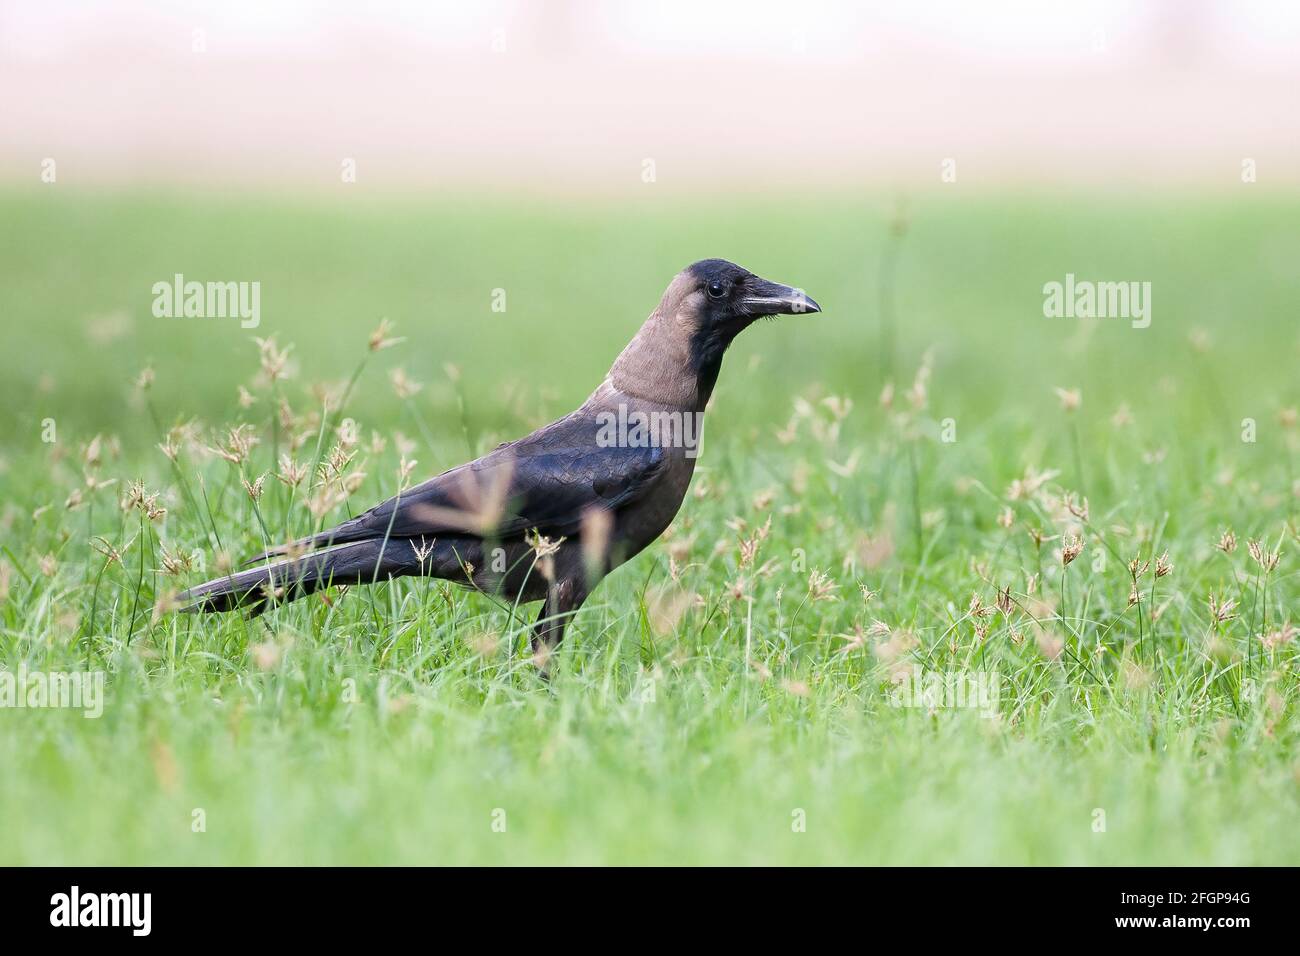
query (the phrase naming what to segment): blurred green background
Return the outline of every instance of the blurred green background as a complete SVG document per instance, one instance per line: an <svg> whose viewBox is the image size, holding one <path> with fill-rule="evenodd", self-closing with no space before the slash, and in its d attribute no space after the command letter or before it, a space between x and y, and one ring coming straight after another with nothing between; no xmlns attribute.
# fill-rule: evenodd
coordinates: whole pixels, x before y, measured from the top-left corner
<svg viewBox="0 0 1300 956"><path fill-rule="evenodd" d="M64 413L77 431L131 430L122 399L138 369L153 364L159 408L211 419L229 413L242 370L253 366L258 335L292 345L298 383L346 378L382 316L391 320L406 344L381 358L436 386L448 362L461 367L472 410L490 428L504 388L521 389L561 414L586 396L682 266L715 255L806 289L826 307L825 315L764 324L740 339L728 360L729 371L759 362L752 375L724 375L717 399L725 407L751 407L758 422L780 414L793 391L811 382L873 402L882 385L881 290L886 243L896 242L896 380L908 377L924 351L934 349L935 392L963 422L1010 408L1043 425L1054 416L1053 386L1084 387L1088 420L1126 400L1145 420L1176 420L1194 411L1205 440L1222 439L1244 416L1267 417L1289 397L1300 340L1295 324L1300 246L1296 201L1081 195L1072 198L810 197L651 200L613 203L483 200L331 200L78 194L62 190L6 194L0 248L8 329L3 384L10 436L19 442L45 414ZM1151 281L1154 319L1146 330L1117 319L1086 321L1044 318L1042 285L1069 272L1081 279ZM245 331L235 319L154 319L151 286L179 272L193 280L261 282L262 326ZM354 398L361 418L383 415L390 406L388 390L373 379ZM1211 349L1198 357L1188 340L1199 329ZM492 312L492 289L506 290L507 312ZM905 237L890 238L896 222L905 223Z"/></svg>

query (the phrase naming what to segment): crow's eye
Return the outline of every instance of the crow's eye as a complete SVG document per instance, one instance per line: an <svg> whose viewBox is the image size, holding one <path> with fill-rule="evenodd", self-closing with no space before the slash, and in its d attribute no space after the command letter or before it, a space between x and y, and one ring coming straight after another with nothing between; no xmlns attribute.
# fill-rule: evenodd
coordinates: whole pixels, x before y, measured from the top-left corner
<svg viewBox="0 0 1300 956"><path fill-rule="evenodd" d="M719 299L723 297L725 293L725 287L721 282L715 281L710 283L707 288L708 295L712 298Z"/></svg>

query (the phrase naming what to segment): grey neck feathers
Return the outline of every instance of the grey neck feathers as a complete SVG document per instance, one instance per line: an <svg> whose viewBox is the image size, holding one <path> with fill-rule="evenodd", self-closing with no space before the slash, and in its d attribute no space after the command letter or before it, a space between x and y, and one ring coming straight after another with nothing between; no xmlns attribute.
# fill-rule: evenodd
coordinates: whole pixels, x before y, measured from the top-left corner
<svg viewBox="0 0 1300 956"><path fill-rule="evenodd" d="M704 388L693 360L691 331L688 324L675 315L666 315L656 309L614 362L607 377L611 385L623 394L660 405L687 410L702 410L713 384L711 379Z"/></svg>

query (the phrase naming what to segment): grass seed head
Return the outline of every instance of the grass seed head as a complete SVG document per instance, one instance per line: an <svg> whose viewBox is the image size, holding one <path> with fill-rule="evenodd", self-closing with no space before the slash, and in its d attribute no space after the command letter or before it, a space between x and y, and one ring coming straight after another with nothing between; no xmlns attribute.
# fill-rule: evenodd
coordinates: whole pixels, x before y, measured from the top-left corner
<svg viewBox="0 0 1300 956"><path fill-rule="evenodd" d="M246 478L241 478L242 484L251 501L256 502L263 496L266 475L262 474L256 478L253 482L249 482Z"/></svg>
<svg viewBox="0 0 1300 956"><path fill-rule="evenodd" d="M308 467L304 465L299 465L291 455L285 453L280 456L279 468L275 476L281 483L289 487L297 487L307 477Z"/></svg>
<svg viewBox="0 0 1300 956"><path fill-rule="evenodd" d="M436 539L427 540L421 537L419 546L413 541L411 541L412 548L418 563L423 566L432 552Z"/></svg>
<svg viewBox="0 0 1300 956"><path fill-rule="evenodd" d="M106 558L106 567L114 563L122 564L123 554L106 539L102 537L97 537L90 542L91 548Z"/></svg>
<svg viewBox="0 0 1300 956"><path fill-rule="evenodd" d="M190 572L193 568L193 554L179 548L169 551L166 546L160 545L161 560L163 573L172 576L177 576Z"/></svg>
<svg viewBox="0 0 1300 956"><path fill-rule="evenodd" d="M180 446L173 439L170 433L165 437L163 442L156 445L170 461L176 462L180 451Z"/></svg>
<svg viewBox="0 0 1300 956"><path fill-rule="evenodd" d="M249 650L254 663L261 671L270 671L275 669L281 659L281 648L273 642L268 641L250 645Z"/></svg>
<svg viewBox="0 0 1300 956"><path fill-rule="evenodd" d="M1267 552L1259 540L1252 539L1248 541L1248 553L1264 572L1271 572L1277 567L1280 560L1280 551Z"/></svg>
<svg viewBox="0 0 1300 956"><path fill-rule="evenodd" d="M1214 594L1209 594L1207 604L1210 615L1214 623L1219 624L1227 622L1235 616L1234 611L1236 604L1235 600L1231 599L1219 602Z"/></svg>
<svg viewBox="0 0 1300 956"><path fill-rule="evenodd" d="M275 337L271 336L267 338L254 338L259 350L259 362L261 370L269 382L273 383L285 376L290 348L279 349Z"/></svg>
<svg viewBox="0 0 1300 956"><path fill-rule="evenodd" d="M423 385L410 378L403 367L398 366L389 373L390 382L394 392L399 399L404 400L411 398L423 389Z"/></svg>
<svg viewBox="0 0 1300 956"><path fill-rule="evenodd" d="M791 695L796 697L803 698L809 697L811 692L808 684L802 681L794 680L783 680L781 683L781 688Z"/></svg>
<svg viewBox="0 0 1300 956"><path fill-rule="evenodd" d="M534 529L524 536L526 541L539 559L551 556L558 552L561 544L567 539L562 537L553 541Z"/></svg>
<svg viewBox="0 0 1300 956"><path fill-rule="evenodd" d="M1057 660L1062 654L1064 647L1064 641L1056 634L1043 630L1039 630L1036 635L1036 640L1039 651L1042 656L1050 660Z"/></svg>
<svg viewBox="0 0 1300 956"><path fill-rule="evenodd" d="M500 646L501 642L499 635L494 631L481 631L471 634L467 639L467 643L475 655L485 658L494 654Z"/></svg>
<svg viewBox="0 0 1300 956"><path fill-rule="evenodd" d="M1265 649L1271 651L1291 643L1297 634L1297 628L1287 620L1276 630L1262 636L1261 641Z"/></svg>
<svg viewBox="0 0 1300 956"><path fill-rule="evenodd" d="M224 442L217 447L208 449L230 463L237 465L242 464L248 457L253 447L259 442L252 425L246 424L241 424L228 429L227 436Z"/></svg>
<svg viewBox="0 0 1300 956"><path fill-rule="evenodd" d="M821 601L832 601L838 599L834 592L840 586L827 574L815 569L810 572L808 583L808 591L810 600L814 603Z"/></svg>
<svg viewBox="0 0 1300 956"><path fill-rule="evenodd" d="M860 623L855 623L854 628L854 633L851 635L839 635L839 639L845 641L845 645L838 649L837 653L847 654L861 649L865 647L867 634L865 630Z"/></svg>
<svg viewBox="0 0 1300 956"><path fill-rule="evenodd" d="M1064 411L1070 413L1078 410L1081 404L1081 392L1078 388L1070 389L1058 387L1054 389Z"/></svg>
<svg viewBox="0 0 1300 956"><path fill-rule="evenodd" d="M695 602L695 595L675 586L665 585L649 589L647 597L647 617L652 630L660 637L666 636L674 632L679 621Z"/></svg>
<svg viewBox="0 0 1300 956"><path fill-rule="evenodd" d="M377 352L399 344L403 340L399 338L391 338L389 334L392 330L392 324L387 318L383 318L378 326L371 334L368 341L369 352Z"/></svg>

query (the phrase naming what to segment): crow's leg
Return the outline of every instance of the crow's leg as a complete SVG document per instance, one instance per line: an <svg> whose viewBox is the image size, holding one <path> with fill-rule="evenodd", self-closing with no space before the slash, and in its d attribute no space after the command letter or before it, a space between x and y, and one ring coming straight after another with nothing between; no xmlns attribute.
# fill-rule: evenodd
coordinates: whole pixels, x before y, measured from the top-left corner
<svg viewBox="0 0 1300 956"><path fill-rule="evenodd" d="M558 645L563 638L566 627L588 596L587 590L578 579L570 577L558 579L550 584L545 600L533 629L532 644L534 652L544 654Z"/></svg>

